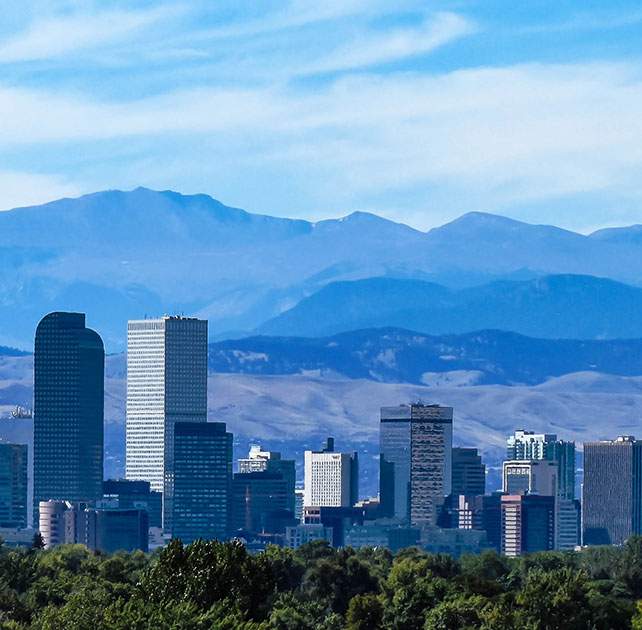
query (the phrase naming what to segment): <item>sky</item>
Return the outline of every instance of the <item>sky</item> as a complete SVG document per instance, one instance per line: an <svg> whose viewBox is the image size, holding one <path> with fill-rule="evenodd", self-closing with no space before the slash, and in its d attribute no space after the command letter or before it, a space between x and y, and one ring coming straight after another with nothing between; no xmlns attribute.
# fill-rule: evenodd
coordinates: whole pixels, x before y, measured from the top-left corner
<svg viewBox="0 0 642 630"><path fill-rule="evenodd" d="M4 209L107 189L131 189L139 186L190 193L205 192L229 205L260 213L318 220L361 209L426 230L470 211L492 212L535 223L549 223L584 232L607 226L642 223L642 5L634 0L530 0L516 3L505 0L369 0L281 1L174 0L162 1L25 0L3 3L0 25L0 208Z"/></svg>

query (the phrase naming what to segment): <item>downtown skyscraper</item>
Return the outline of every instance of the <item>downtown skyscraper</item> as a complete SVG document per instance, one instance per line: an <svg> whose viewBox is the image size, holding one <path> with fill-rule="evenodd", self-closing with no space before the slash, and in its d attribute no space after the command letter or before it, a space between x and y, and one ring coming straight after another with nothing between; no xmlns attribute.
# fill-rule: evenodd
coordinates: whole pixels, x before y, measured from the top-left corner
<svg viewBox="0 0 642 630"><path fill-rule="evenodd" d="M416 403L415 404L381 408L380 441L380 499L383 514L415 525L436 524L439 510L446 496L451 493L452 457L452 434L453 408Z"/></svg>
<svg viewBox="0 0 642 630"><path fill-rule="evenodd" d="M583 545L594 545L622 544L632 535L642 534L642 441L638 441L632 436L619 436L616 440L584 443L584 475L582 509Z"/></svg>
<svg viewBox="0 0 642 630"><path fill-rule="evenodd" d="M173 481L174 425L180 422L207 422L207 321L194 318L168 316L158 319L128 321L127 370L126 479L150 481L152 490L163 492L163 526L171 532Z"/></svg>
<svg viewBox="0 0 642 630"><path fill-rule="evenodd" d="M54 312L45 316L38 325L35 337L34 368L34 442L33 447L34 477L34 523L37 528L39 520L38 503L46 500L89 501L102 497L104 421L104 348L100 335L85 326L85 315L81 313Z"/></svg>

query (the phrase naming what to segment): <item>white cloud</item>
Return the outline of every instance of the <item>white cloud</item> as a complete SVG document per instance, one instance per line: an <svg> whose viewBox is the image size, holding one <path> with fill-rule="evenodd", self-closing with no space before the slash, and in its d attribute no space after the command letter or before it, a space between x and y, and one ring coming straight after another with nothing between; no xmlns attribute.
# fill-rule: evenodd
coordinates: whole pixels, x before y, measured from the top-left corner
<svg viewBox="0 0 642 630"><path fill-rule="evenodd" d="M428 53L440 47L475 31L476 27L469 20L452 13L440 13L427 19L418 28L407 28L368 35L339 48L323 59L310 65L303 73L307 74L347 70L391 62Z"/></svg>
<svg viewBox="0 0 642 630"><path fill-rule="evenodd" d="M328 0L318 3L312 3L307 0L292 0L284 9L270 13L262 18L200 31L194 34L199 38L245 38L294 28L310 26L322 22L337 20L359 14L377 12L383 9L384 3L379 0Z"/></svg>
<svg viewBox="0 0 642 630"><path fill-rule="evenodd" d="M0 171L0 211L11 209L17 207L39 204L63 197L69 197L78 196L82 192L80 188L68 182L63 178L55 175L41 174L12 171Z"/></svg>
<svg viewBox="0 0 642 630"><path fill-rule="evenodd" d="M0 63L8 63L49 59L85 49L94 48L126 38L175 12L163 8L149 10L129 11L112 10L95 13L75 13L36 20L24 31L7 40L0 42Z"/></svg>
<svg viewBox="0 0 642 630"><path fill-rule="evenodd" d="M175 147L195 147L195 151L184 150L181 167L186 173L194 168L190 155L202 170L210 160L231 171L250 165L255 172L269 172L285 179L300 176L308 188L301 193L310 197L336 190L334 199L356 199L409 190L441 191L441 195L473 200L476 208L499 209L503 206L568 195L604 191L642 195L637 179L642 165L642 69L634 64L534 65L470 69L438 75L404 74L349 76L310 89L296 88L197 89L120 103L110 103L31 90L0 89L0 142L9 147L58 141L67 144L123 138L151 138L154 144L170 138ZM163 162L161 155L149 154L152 166Z"/></svg>

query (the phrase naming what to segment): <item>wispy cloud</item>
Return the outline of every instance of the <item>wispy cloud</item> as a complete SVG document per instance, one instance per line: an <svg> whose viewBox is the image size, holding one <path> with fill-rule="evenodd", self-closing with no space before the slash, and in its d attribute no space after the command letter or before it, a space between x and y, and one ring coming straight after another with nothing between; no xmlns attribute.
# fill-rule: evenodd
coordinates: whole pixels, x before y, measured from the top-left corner
<svg viewBox="0 0 642 630"><path fill-rule="evenodd" d="M456 14L450 13L440 13L425 20L419 27L400 29L369 34L338 48L325 57L307 67L303 72L308 74L356 69L395 61L428 53L440 47L475 31L476 27L472 22Z"/></svg>
<svg viewBox="0 0 642 630"><path fill-rule="evenodd" d="M385 3L380 0L328 0L318 3L312 3L307 0L292 0L282 9L270 12L258 19L252 19L213 28L201 30L194 34L198 38L244 38L296 28L305 27L325 22L334 21L360 14L368 14L385 12Z"/></svg>
<svg viewBox="0 0 642 630"><path fill-rule="evenodd" d="M48 142L85 142L118 138L172 138L174 147L185 147L184 170L195 168L188 148L196 142L199 170L208 168L202 161L206 150L220 169L252 161L254 167L299 176L303 164L324 173L323 181L309 182L306 192L313 199L320 189L331 189L356 198L367 194L384 196L392 191L431 190L433 195L457 189L459 197L485 203L489 208L570 194L609 190L635 190L635 175L642 167L642 69L634 65L608 64L538 65L530 64L497 69L473 69L436 76L404 75L347 77L306 92L293 89L208 89L190 90L117 104L59 97L49 93L9 90L0 91L0 134L6 146Z"/></svg>
<svg viewBox="0 0 642 630"><path fill-rule="evenodd" d="M25 31L0 42L0 63L6 63L41 60L53 58L119 41L175 13L175 9L162 8L126 11L118 10L104 10L97 13L75 13L35 20Z"/></svg>

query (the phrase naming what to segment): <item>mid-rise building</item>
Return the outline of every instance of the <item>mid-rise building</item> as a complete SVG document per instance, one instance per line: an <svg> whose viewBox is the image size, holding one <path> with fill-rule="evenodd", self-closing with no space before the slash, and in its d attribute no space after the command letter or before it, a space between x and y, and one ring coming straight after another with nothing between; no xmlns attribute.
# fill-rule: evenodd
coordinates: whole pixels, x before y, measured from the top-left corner
<svg viewBox="0 0 642 630"><path fill-rule="evenodd" d="M39 517L40 531L47 550L60 544L84 544L89 550L111 553L122 551L130 552L135 550L148 551L148 518L147 511L142 509L97 508L85 502L56 501L50 500L40 504Z"/></svg>
<svg viewBox="0 0 642 630"><path fill-rule="evenodd" d="M454 509L456 519L450 525L459 529L468 529L485 531L488 546L499 552L501 547L501 520L500 493L494 493L490 495L458 496Z"/></svg>
<svg viewBox="0 0 642 630"><path fill-rule="evenodd" d="M555 548L556 541L555 524L556 520L555 509L555 496L550 496L523 494L503 495L501 499L501 519L502 529L501 550L504 555L514 557L527 553L551 550Z"/></svg>
<svg viewBox="0 0 642 630"><path fill-rule="evenodd" d="M358 500L358 462L357 453L343 453L335 452L333 439L329 438L325 448L320 451L304 451L304 506L311 507L331 506L336 507L352 507Z"/></svg>
<svg viewBox="0 0 642 630"><path fill-rule="evenodd" d="M574 550L577 546L581 544L581 510L579 500L558 499L557 503L556 550Z"/></svg>
<svg viewBox="0 0 642 630"><path fill-rule="evenodd" d="M452 434L453 408L417 403L415 404L381 408L380 441L380 494L382 515L395 518L413 525L436 524L445 496L451 494L452 466Z"/></svg>
<svg viewBox="0 0 642 630"><path fill-rule="evenodd" d="M104 395L104 350L102 340L98 334L85 326L85 314L54 312L45 316L38 325L35 337L34 368L34 402L33 473L34 527L39 525L39 502L48 500L91 501L99 499L102 495L103 467Z"/></svg>
<svg viewBox="0 0 642 630"><path fill-rule="evenodd" d="M148 535L149 525L148 514L145 509L95 508L82 505L74 505L64 513L65 525L65 543L70 544L82 544L91 550L106 553L114 553L118 551L131 552L137 550L148 552Z"/></svg>
<svg viewBox="0 0 642 630"><path fill-rule="evenodd" d="M332 529L318 524L301 524L296 526L287 527L284 541L285 547L293 549L312 542L321 540L331 544L332 538Z"/></svg>
<svg viewBox="0 0 642 630"><path fill-rule="evenodd" d="M43 540L45 549L50 549L61 544L65 544L66 539L65 534L65 512L72 507L71 503L65 501L55 500L48 500L39 502L38 516L39 518L38 528Z"/></svg>
<svg viewBox="0 0 642 630"><path fill-rule="evenodd" d="M557 434L538 434L530 431L518 430L507 439L507 460L545 460L558 462L558 495L560 499L567 499L571 500L575 498L575 443L557 439Z"/></svg>
<svg viewBox="0 0 642 630"><path fill-rule="evenodd" d="M290 508L292 503L289 491L289 484L279 472L259 471L238 473L234 475L232 487L232 531L236 532L240 530L255 533L283 533L286 526L294 525L294 513Z"/></svg>
<svg viewBox="0 0 642 630"><path fill-rule="evenodd" d="M320 524L332 531L331 544L337 548L344 546L344 539L345 531L351 527L357 525L361 525L364 523L366 511L364 508L352 507L338 507L323 506L319 507L305 507L304 510L303 520L304 524Z"/></svg>
<svg viewBox="0 0 642 630"><path fill-rule="evenodd" d="M422 528L421 545L426 551L436 554L447 554L457 558L463 555L478 554L486 550L490 549L485 531L478 530L446 529L430 526Z"/></svg>
<svg viewBox="0 0 642 630"><path fill-rule="evenodd" d="M232 451L233 437L231 433L227 432L225 423L205 422L180 422L174 424L174 497L171 535L187 544L199 538L224 540L228 534L230 523L231 490L232 482Z"/></svg>
<svg viewBox="0 0 642 630"><path fill-rule="evenodd" d="M509 494L530 493L556 497L558 489L558 467L557 462L544 460L535 460L525 461L513 460L503 462L503 491Z"/></svg>
<svg viewBox="0 0 642 630"><path fill-rule="evenodd" d="M296 511L295 502L296 473L295 460L290 460L282 459L280 452L262 450L261 445L252 445L247 458L238 459L239 469L239 473L261 472L264 471L280 474L286 484L288 499L287 509L293 513Z"/></svg>
<svg viewBox="0 0 642 630"><path fill-rule="evenodd" d="M451 493L454 495L466 495L470 496L479 495L484 495L486 487L486 468L476 448L466 448L456 447L452 449L452 472Z"/></svg>
<svg viewBox="0 0 642 630"><path fill-rule="evenodd" d="M126 479L131 480L145 480L150 482L152 491L163 492L163 525L168 531L172 530L171 518L173 511L173 425L182 422L207 422L207 321L193 318L167 316L159 319L128 321L127 362L126 446Z"/></svg>
<svg viewBox="0 0 642 630"><path fill-rule="evenodd" d="M149 527L160 528L162 521L162 493L151 490L150 482L139 480L114 479L104 481L103 486L103 498L108 501L115 500L119 509L144 509L147 511L149 520Z"/></svg>
<svg viewBox="0 0 642 630"><path fill-rule="evenodd" d="M583 545L621 544L631 536L642 534L642 442L638 441L632 436L620 436L616 440L608 441L589 442L584 444L584 472L582 508Z"/></svg>
<svg viewBox="0 0 642 630"><path fill-rule="evenodd" d="M22 444L0 443L0 528L27 528L28 461L28 446Z"/></svg>

